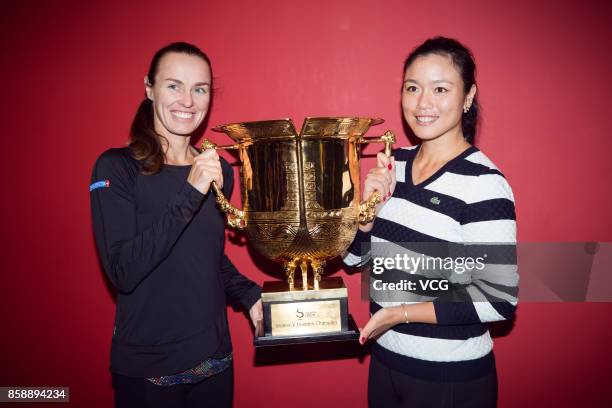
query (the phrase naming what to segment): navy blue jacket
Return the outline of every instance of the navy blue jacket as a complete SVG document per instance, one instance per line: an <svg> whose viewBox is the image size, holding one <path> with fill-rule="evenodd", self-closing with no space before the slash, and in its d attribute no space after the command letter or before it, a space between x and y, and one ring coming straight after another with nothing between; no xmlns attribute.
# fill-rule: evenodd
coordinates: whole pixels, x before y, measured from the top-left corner
<svg viewBox="0 0 612 408"><path fill-rule="evenodd" d="M94 232L101 261L108 277L117 290L116 316L111 352L111 370L122 375L137 377L154 377L173 374L189 369L210 357L223 357L232 352L226 313L226 296L239 300L247 310L260 298L260 287L239 273L224 253L224 218L217 207L212 189L204 196L186 181L191 166L164 165L159 173L152 175L142 175L139 161L132 157L130 148L111 149L103 153L96 162L93 171L90 190ZM233 173L230 165L222 159L224 182L224 193L229 197L233 184Z"/></svg>

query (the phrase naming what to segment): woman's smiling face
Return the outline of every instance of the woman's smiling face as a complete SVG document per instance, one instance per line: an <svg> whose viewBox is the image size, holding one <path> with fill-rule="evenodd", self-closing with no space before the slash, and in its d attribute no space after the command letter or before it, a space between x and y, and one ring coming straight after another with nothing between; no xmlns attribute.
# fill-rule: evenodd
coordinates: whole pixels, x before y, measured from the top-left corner
<svg viewBox="0 0 612 408"><path fill-rule="evenodd" d="M161 58L153 83L145 77L147 97L153 102L154 120L154 126L157 133L163 136L174 135L189 136L195 131L205 118L210 104L211 90L211 70L209 64L203 59L197 56L182 53L170 52Z"/></svg>
<svg viewBox="0 0 612 408"><path fill-rule="evenodd" d="M436 54L429 54L418 57L407 68L404 74L404 81L402 93L402 107L404 116L411 129L418 138L424 140L432 140L445 135L457 135L462 136L461 124L463 109L470 106L476 90L474 85L467 95L464 91L464 83L457 69L452 63L450 57Z"/></svg>

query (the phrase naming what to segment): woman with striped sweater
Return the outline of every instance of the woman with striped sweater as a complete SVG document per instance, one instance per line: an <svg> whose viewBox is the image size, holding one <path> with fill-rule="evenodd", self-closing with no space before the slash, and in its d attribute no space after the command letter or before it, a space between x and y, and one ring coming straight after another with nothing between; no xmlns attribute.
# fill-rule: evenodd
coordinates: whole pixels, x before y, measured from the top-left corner
<svg viewBox="0 0 612 408"><path fill-rule="evenodd" d="M375 189L386 197L377 208L377 217L373 223L361 226L356 239L343 260L350 266L360 266L374 260L399 254L432 259L440 256L440 247L447 250L445 259L466 260L456 253L480 255L481 264L467 272L462 271L438 272L392 268L379 276L388 281L428 282L444 276L450 289L434 291L415 286L404 290L402 299L372 296L370 319L361 331L360 343L373 342L369 375L368 398L370 407L495 407L497 398L497 375L487 323L513 318L517 300L518 277L515 259L516 229L513 193L502 173L480 150L473 146L479 107L476 95L475 64L471 52L455 40L438 37L426 41L412 52L405 63L402 102L404 117L420 143L415 147L397 149L391 158L379 153L377 167L371 169L366 178L363 196L368 197Z"/></svg>

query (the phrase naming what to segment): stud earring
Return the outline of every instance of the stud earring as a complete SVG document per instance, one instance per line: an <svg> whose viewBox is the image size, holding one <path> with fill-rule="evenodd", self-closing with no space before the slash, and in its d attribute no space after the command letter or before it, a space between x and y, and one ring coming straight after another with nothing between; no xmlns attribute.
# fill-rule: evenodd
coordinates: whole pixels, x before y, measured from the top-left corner
<svg viewBox="0 0 612 408"><path fill-rule="evenodd" d="M470 109L473 101L471 100L467 100L467 105L464 106L463 111L465 113L469 112Z"/></svg>

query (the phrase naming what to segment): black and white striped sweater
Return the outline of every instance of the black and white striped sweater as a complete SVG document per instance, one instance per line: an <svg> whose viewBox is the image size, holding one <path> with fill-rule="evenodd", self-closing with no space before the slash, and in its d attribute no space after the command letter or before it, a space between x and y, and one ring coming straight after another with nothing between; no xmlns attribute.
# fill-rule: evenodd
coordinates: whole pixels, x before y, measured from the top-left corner
<svg viewBox="0 0 612 408"><path fill-rule="evenodd" d="M410 243L460 243L473 248L494 246L505 249L488 259L482 270L451 277L454 301L449 301L447 296L420 296L421 300L433 301L437 320L437 325L419 323L399 324L378 338L372 348L373 354L387 366L415 377L433 381L461 381L477 378L495 369L492 351L493 344L486 323L513 318L517 300L518 277L515 252L516 234L515 210L513 193L504 176L490 160L477 148L471 147L445 165L428 179L417 185L412 182L412 162L418 150L417 146L395 150L397 183L394 193L377 216L371 233L360 232L344 258L346 265L363 266L374 257L410 251ZM401 302L375 300L371 301L371 314L383 307L396 305ZM405 271L391 271L410 278Z"/></svg>

